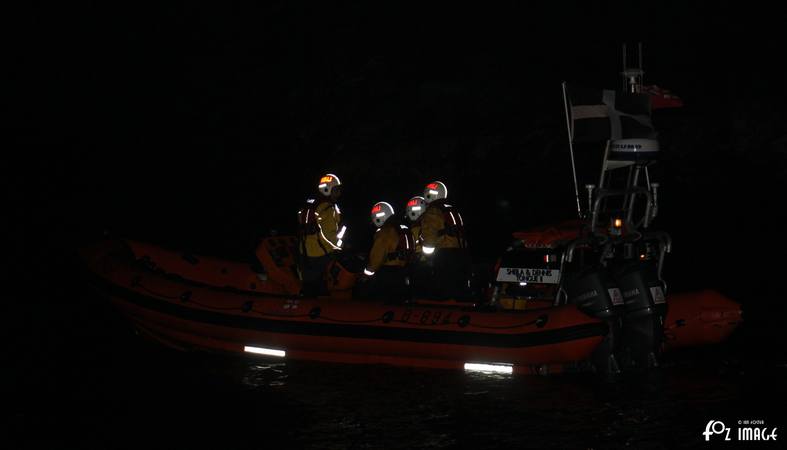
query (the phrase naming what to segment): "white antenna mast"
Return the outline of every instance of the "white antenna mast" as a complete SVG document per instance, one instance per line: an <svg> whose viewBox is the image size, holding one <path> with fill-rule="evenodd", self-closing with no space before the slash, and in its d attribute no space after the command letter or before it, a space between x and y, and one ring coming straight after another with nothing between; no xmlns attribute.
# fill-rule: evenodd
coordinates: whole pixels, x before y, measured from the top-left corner
<svg viewBox="0 0 787 450"><path fill-rule="evenodd" d="M627 60L627 46L624 42L622 49L623 53L623 70L621 74L624 80L624 87L626 92L633 93L641 93L641 89L643 84L644 75L643 64L643 58L642 43L638 42L638 67L628 67Z"/></svg>

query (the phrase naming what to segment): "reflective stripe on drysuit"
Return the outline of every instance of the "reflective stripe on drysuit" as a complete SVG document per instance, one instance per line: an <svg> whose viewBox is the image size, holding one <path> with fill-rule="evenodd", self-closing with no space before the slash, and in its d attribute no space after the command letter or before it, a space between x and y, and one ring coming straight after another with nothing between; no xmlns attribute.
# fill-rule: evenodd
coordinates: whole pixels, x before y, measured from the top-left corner
<svg viewBox="0 0 787 450"><path fill-rule="evenodd" d="M332 202L325 200L314 206L315 210L314 215L317 221L317 232L312 234L306 235L304 244L306 256L311 257L318 257L327 255L341 249L341 241L338 235L340 231L341 215L339 208Z"/></svg>
<svg viewBox="0 0 787 450"><path fill-rule="evenodd" d="M422 245L424 254L430 254L434 249L451 248L466 248L466 243L464 237L464 231L463 220L460 213L452 207L445 204L444 200L431 202L422 217L421 224L421 235L423 239Z"/></svg>
<svg viewBox="0 0 787 450"><path fill-rule="evenodd" d="M414 244L415 249L414 250L417 255L420 255L422 252L422 242L423 240L421 234L421 222L419 217L419 220L411 223L410 229L410 233L412 237Z"/></svg>

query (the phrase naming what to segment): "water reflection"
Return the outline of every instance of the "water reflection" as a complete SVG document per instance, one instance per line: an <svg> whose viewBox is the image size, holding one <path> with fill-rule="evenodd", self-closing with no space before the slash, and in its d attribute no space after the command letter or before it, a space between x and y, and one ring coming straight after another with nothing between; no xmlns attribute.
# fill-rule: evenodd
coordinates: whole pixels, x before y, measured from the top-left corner
<svg viewBox="0 0 787 450"><path fill-rule="evenodd" d="M616 379L602 379L590 374L568 374L544 376L528 376L497 373L314 363L308 362L251 360L227 369L237 371L242 385L259 393L268 402L273 394L282 412L300 419L286 433L293 446L311 448L455 448L460 447L497 448L671 448L699 444L701 427L708 418L733 416L746 406L749 394L741 384L752 375L730 369L728 363L695 365L682 363L652 371L627 374Z"/></svg>
<svg viewBox="0 0 787 450"><path fill-rule="evenodd" d="M241 379L241 384L247 387L257 388L262 387L275 387L284 386L288 376L286 372L286 362L276 362L266 363L252 362L242 371L243 375Z"/></svg>

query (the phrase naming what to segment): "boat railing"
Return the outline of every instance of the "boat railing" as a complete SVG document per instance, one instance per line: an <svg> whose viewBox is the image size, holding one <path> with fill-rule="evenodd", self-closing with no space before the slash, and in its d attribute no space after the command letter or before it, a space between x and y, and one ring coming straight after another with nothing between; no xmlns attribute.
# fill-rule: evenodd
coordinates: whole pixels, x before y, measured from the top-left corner
<svg viewBox="0 0 787 450"><path fill-rule="evenodd" d="M593 210L591 220L591 230L595 231L599 221L599 215L601 211L602 200L612 197L620 197L629 198L630 196L643 195L646 197L646 209L642 220L636 224L629 223L630 226L635 229L641 226L645 228L649 227L650 223L654 216L652 208L654 204L652 191L645 187L629 187L631 188L617 190L605 189L601 189L597 190L593 204ZM630 214L628 216L630 221Z"/></svg>

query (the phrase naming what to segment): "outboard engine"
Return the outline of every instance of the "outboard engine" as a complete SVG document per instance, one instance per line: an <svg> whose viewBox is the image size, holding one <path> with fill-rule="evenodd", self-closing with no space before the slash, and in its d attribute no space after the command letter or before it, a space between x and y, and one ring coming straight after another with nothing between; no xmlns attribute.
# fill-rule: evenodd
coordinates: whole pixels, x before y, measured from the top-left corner
<svg viewBox="0 0 787 450"><path fill-rule="evenodd" d="M623 297L625 316L623 323L623 333L626 357L629 363L636 367L657 367L664 338L664 323L667 311L666 297L662 284L658 277L658 267L656 261L629 261L614 269L614 276Z"/></svg>
<svg viewBox="0 0 787 450"><path fill-rule="evenodd" d="M623 301L621 293L614 281L602 267L588 267L575 274L566 283L565 288L569 303L576 304L581 311L593 317L599 318L607 323L609 331L603 342L597 347L592 356L592 361L597 370L603 373L619 373L619 368L616 355L622 351Z"/></svg>

